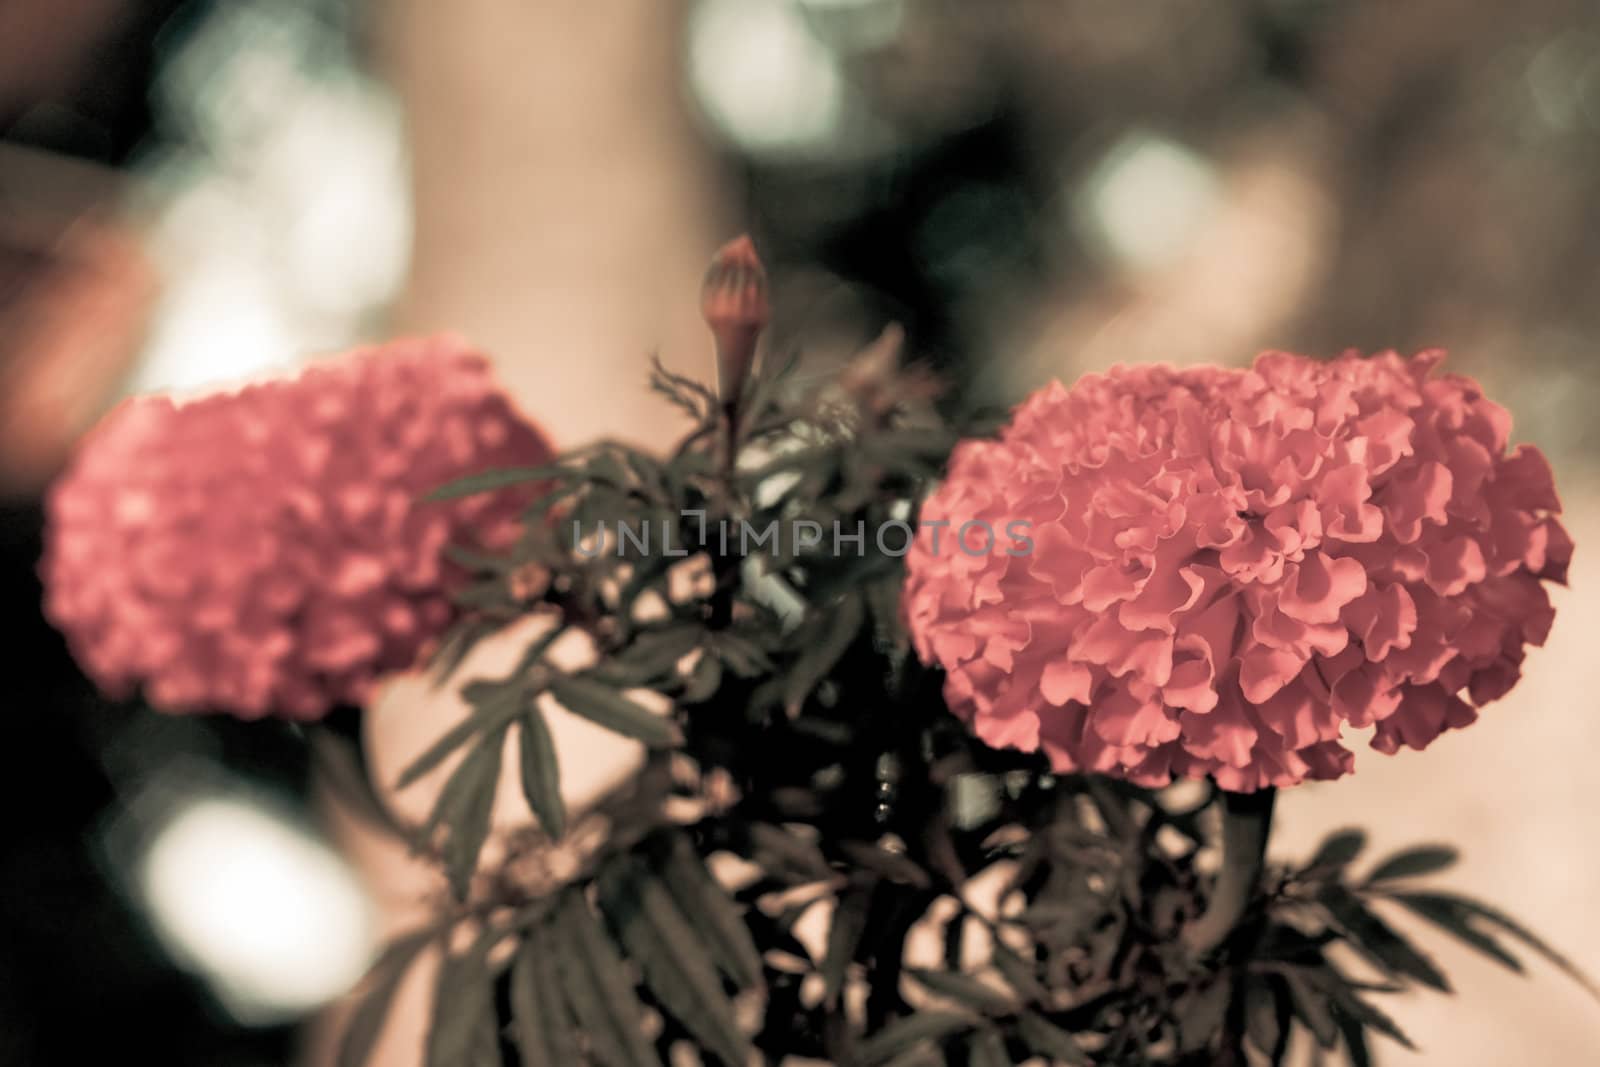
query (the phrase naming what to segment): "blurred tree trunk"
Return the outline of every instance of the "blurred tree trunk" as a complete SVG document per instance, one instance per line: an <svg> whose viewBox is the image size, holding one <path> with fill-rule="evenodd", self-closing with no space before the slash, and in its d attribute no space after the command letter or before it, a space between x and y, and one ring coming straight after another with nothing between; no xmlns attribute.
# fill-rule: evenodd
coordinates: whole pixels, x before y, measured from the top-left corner
<svg viewBox="0 0 1600 1067"><path fill-rule="evenodd" d="M671 0L540 0L470 0L449 4L395 0L380 31L380 48L406 108L414 157L416 232L412 278L399 315L403 328L463 331L494 353L512 387L563 445L608 432L647 440L674 425L643 387L647 355L658 348L671 366L699 374L710 370L710 351L696 302L700 274L720 236L720 183L684 105L679 66L682 4Z"/></svg>
<svg viewBox="0 0 1600 1067"><path fill-rule="evenodd" d="M562 447L609 434L658 445L680 430L676 417L645 388L649 354L656 350L673 369L709 378L713 364L710 339L698 313L698 282L713 250L726 234L720 178L684 107L679 64L682 4L673 0L466 0L451 4L399 0L376 8L378 56L403 99L413 157L415 236L411 277L396 319L400 332L461 332L492 354L507 385ZM440 884L396 844L336 815L338 833L374 888L390 935L416 924ZM368 718L366 744L375 767L400 767L452 724L461 707L446 694L439 700L387 700ZM373 1065L403 1067L421 1062L435 969L424 960L398 994ZM309 1036L308 1063L332 1063L346 1013L334 1010ZM628 774L627 760L599 751L590 762L614 762L616 776ZM431 799L407 795L407 810Z"/></svg>

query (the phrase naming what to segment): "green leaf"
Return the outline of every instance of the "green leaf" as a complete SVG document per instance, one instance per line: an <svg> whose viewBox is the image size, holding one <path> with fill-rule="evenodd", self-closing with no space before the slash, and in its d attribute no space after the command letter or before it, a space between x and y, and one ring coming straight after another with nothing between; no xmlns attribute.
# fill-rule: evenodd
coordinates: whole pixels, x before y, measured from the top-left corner
<svg viewBox="0 0 1600 1067"><path fill-rule="evenodd" d="M1338 870L1346 866L1359 855L1366 843L1366 835L1364 831L1354 828L1347 828L1335 832L1326 837L1313 857L1305 866L1306 871Z"/></svg>
<svg viewBox="0 0 1600 1067"><path fill-rule="evenodd" d="M537 467L493 468L451 482L432 491L422 498L426 502L445 501L501 489L529 482L559 478L571 473L559 464Z"/></svg>
<svg viewBox="0 0 1600 1067"><path fill-rule="evenodd" d="M1325 991L1309 977L1308 969L1287 967L1280 972L1289 990L1295 1013L1309 1029L1320 1046L1325 1049L1333 1048L1339 1036L1338 1026L1333 1017L1331 999Z"/></svg>
<svg viewBox="0 0 1600 1067"><path fill-rule="evenodd" d="M447 836L442 851L447 876L456 899L465 900L477 864L478 856L487 837L498 784L507 727L501 726L487 735L453 772L441 793L424 833L425 840L441 826L446 829Z"/></svg>
<svg viewBox="0 0 1600 1067"><path fill-rule="evenodd" d="M1562 971L1592 994L1600 998L1600 992L1586 973L1528 929L1502 912L1478 901L1452 894L1438 893L1393 893L1391 898L1475 948L1520 971L1520 966L1502 950L1495 952L1489 946L1498 947L1493 940L1471 925L1475 919L1489 924L1531 949Z"/></svg>
<svg viewBox="0 0 1600 1067"><path fill-rule="evenodd" d="M447 544L442 551L443 555L452 562L470 572L482 572L503 575L514 569L517 561L509 556L481 552L468 547L456 544Z"/></svg>
<svg viewBox="0 0 1600 1067"><path fill-rule="evenodd" d="M531 526L541 520L559 505L582 492L584 488L584 482L576 480L565 480L548 488L529 504L523 515L524 523Z"/></svg>
<svg viewBox="0 0 1600 1067"><path fill-rule="evenodd" d="M1221 1029L1230 1003L1232 990L1231 983L1225 978L1219 978L1200 988L1193 990L1177 1002L1176 1011L1179 1030L1179 1047L1181 1052L1188 1054L1198 1052L1208 1047Z"/></svg>
<svg viewBox="0 0 1600 1067"><path fill-rule="evenodd" d="M885 1064L923 1042L939 1042L972 1026L974 1019L966 1014L938 1011L924 1011L895 1020L862 1042L858 1047L855 1062L862 1067L874 1067Z"/></svg>
<svg viewBox="0 0 1600 1067"><path fill-rule="evenodd" d="M697 647L705 632L701 626L692 623L671 625L638 633L629 644L591 670L590 676L616 686L645 686L667 675L675 675L676 664Z"/></svg>
<svg viewBox="0 0 1600 1067"><path fill-rule="evenodd" d="M1336 1006L1335 1019L1348 1034L1344 1020L1348 1020L1364 1028L1371 1028L1389 1037L1408 1049L1415 1051L1416 1047L1409 1038L1389 1016L1357 995L1354 986L1329 968L1333 976L1328 983Z"/></svg>
<svg viewBox="0 0 1600 1067"><path fill-rule="evenodd" d="M611 450L597 452L588 462L586 472L590 479L606 483L617 488L625 489L630 487L632 482L621 458Z"/></svg>
<svg viewBox="0 0 1600 1067"><path fill-rule="evenodd" d="M713 635L712 645L725 665L741 678L753 678L769 674L773 669L773 664L765 651L752 641L740 635L725 630Z"/></svg>
<svg viewBox="0 0 1600 1067"><path fill-rule="evenodd" d="M433 1017L428 1034L426 1064L430 1067L499 1067L497 1027L493 1004L492 980L485 960L490 939L484 938L464 955L447 957L442 963L437 978Z"/></svg>
<svg viewBox="0 0 1600 1067"><path fill-rule="evenodd" d="M1373 1061L1370 1049L1367 1043L1363 1026L1359 1022L1343 1012L1339 1011L1334 1014L1335 1022L1344 1040L1350 1059L1351 1067L1372 1067Z"/></svg>
<svg viewBox="0 0 1600 1067"><path fill-rule="evenodd" d="M977 1011L992 1014L1008 1012L1015 1007L1013 999L975 976L958 972L918 968L905 969L913 977L932 992L956 1000Z"/></svg>
<svg viewBox="0 0 1600 1067"><path fill-rule="evenodd" d="M824 1003L834 1005L843 987L848 968L864 933L874 884L850 886L840 894L834 910L820 972L824 980Z"/></svg>
<svg viewBox="0 0 1600 1067"><path fill-rule="evenodd" d="M681 695L681 702L690 705L702 703L714 696L720 686L722 678L722 660L709 652L704 652L696 661Z"/></svg>
<svg viewBox="0 0 1600 1067"><path fill-rule="evenodd" d="M818 626L807 628L801 653L790 670L784 684L783 697L785 708L791 716L797 714L812 690L829 675L855 639L865 620L865 607L860 594L852 590L840 598L836 605L819 607Z"/></svg>
<svg viewBox="0 0 1600 1067"><path fill-rule="evenodd" d="M388 1014L395 994L405 975L422 951L437 938L439 931L431 927L412 932L394 940L387 946L369 971L373 983L369 992L363 996L347 1023L338 1054L338 1067L365 1067Z"/></svg>
<svg viewBox="0 0 1600 1067"><path fill-rule="evenodd" d="M968 1054L968 1067L1013 1067L1013 1060L1007 1049L1003 1035L994 1029L984 1028L974 1032L969 1043Z"/></svg>
<svg viewBox="0 0 1600 1067"><path fill-rule="evenodd" d="M549 940L560 951L561 988L574 1017L588 1039L591 1056L604 1067L660 1067L660 1060L640 1030L643 1010L623 961L591 911L580 890L568 890L551 920Z"/></svg>
<svg viewBox="0 0 1600 1067"><path fill-rule="evenodd" d="M565 832L565 810L560 785L560 766L544 712L531 700L529 710L520 721L520 762L522 789L531 809L548 836L559 839Z"/></svg>
<svg viewBox="0 0 1600 1067"><path fill-rule="evenodd" d="M1509 952L1492 936L1479 930L1471 924L1471 913L1458 907L1453 899L1431 894L1397 894L1385 899L1392 899L1420 917L1441 928L1469 946L1497 961L1515 973L1524 973L1524 968L1520 960Z"/></svg>
<svg viewBox="0 0 1600 1067"><path fill-rule="evenodd" d="M396 784L397 788L406 788L436 768L457 749L478 733L498 728L516 717L528 692L521 682L480 682L471 683L463 689L463 696L473 707L467 717L448 731L403 770Z"/></svg>
<svg viewBox="0 0 1600 1067"><path fill-rule="evenodd" d="M456 623L445 633L437 650L428 658L428 669L432 677L432 684L436 687L447 681L480 640L495 630L498 624L482 618L468 616Z"/></svg>
<svg viewBox="0 0 1600 1067"><path fill-rule="evenodd" d="M687 836L681 833L669 832L659 836L656 846L658 869L675 903L694 928L700 932L719 968L741 989L753 988L761 984L763 972L762 959L739 907L710 873Z"/></svg>
<svg viewBox="0 0 1600 1067"><path fill-rule="evenodd" d="M522 1067L565 1067L581 1062L570 1015L562 993L563 977L558 968L558 949L549 943L549 935L536 930L521 945L512 967L510 999L513 1017L513 1029L521 1055Z"/></svg>
<svg viewBox="0 0 1600 1067"><path fill-rule="evenodd" d="M605 683L584 676L568 676L552 680L549 690L564 708L611 731L637 740L651 747L669 747L682 742L681 732L671 718L653 713Z"/></svg>
<svg viewBox="0 0 1600 1067"><path fill-rule="evenodd" d="M450 595L454 603L465 608L489 609L497 607L511 608L515 603L505 577L496 576L470 583L454 591Z"/></svg>
<svg viewBox="0 0 1600 1067"><path fill-rule="evenodd" d="M1434 873L1452 866L1459 859L1459 853L1455 848L1445 845L1426 845L1410 848L1394 854L1381 861L1366 877L1367 885L1384 881L1415 877Z"/></svg>
<svg viewBox="0 0 1600 1067"><path fill-rule="evenodd" d="M751 823L748 828L750 859L772 875L798 884L832 878L836 872L815 844L779 826L766 823Z"/></svg>
<svg viewBox="0 0 1600 1067"><path fill-rule="evenodd" d="M1256 1048L1268 1056L1274 1067L1281 1063L1286 1052L1291 1025L1291 1006L1288 992L1281 982L1269 978L1253 977L1246 988L1245 1016L1247 1037Z"/></svg>
<svg viewBox="0 0 1600 1067"><path fill-rule="evenodd" d="M1000 973L1025 1001L1032 1003L1047 1003L1050 999L1049 991L1039 979L1035 962L1026 959L997 938L993 943L991 961Z"/></svg>
<svg viewBox="0 0 1600 1067"><path fill-rule="evenodd" d="M1024 1041L1035 1053L1045 1056L1055 1062L1070 1065L1089 1065L1092 1061L1069 1033L1036 1012L1025 1011L1018 1016L1019 1032Z"/></svg>
<svg viewBox="0 0 1600 1067"><path fill-rule="evenodd" d="M752 1050L749 1038L741 1031L716 969L695 929L686 921L663 882L630 855L612 862L598 880L599 904L631 959L642 969L645 983L658 1002L682 1023L698 1042L729 1064L745 1064Z"/></svg>
<svg viewBox="0 0 1600 1067"><path fill-rule="evenodd" d="M930 875L917 863L901 852L890 851L873 842L853 841L842 841L838 847L842 855L852 863L892 882L919 888L928 888L932 884Z"/></svg>
<svg viewBox="0 0 1600 1067"><path fill-rule="evenodd" d="M1346 934L1354 946L1387 971L1409 977L1441 992L1452 992L1449 982L1435 964L1343 887L1329 885L1319 898L1337 927Z"/></svg>

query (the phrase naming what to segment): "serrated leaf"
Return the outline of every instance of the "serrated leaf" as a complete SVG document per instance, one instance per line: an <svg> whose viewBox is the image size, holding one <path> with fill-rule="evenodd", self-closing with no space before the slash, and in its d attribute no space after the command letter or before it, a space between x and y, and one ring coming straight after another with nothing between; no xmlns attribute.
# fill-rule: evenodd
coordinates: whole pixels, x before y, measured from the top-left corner
<svg viewBox="0 0 1600 1067"><path fill-rule="evenodd" d="M1365 881L1369 885L1380 882L1421 876L1434 873L1452 866L1459 858L1459 853L1455 848L1445 845L1426 845L1410 848L1393 854L1382 861L1368 874Z"/></svg>
<svg viewBox="0 0 1600 1067"><path fill-rule="evenodd" d="M568 890L551 921L549 942L558 947L562 957L562 992L588 1042L591 1056L604 1067L660 1067L660 1060L641 1032L643 1008L637 997L633 981L617 951L584 900L580 890Z"/></svg>
<svg viewBox="0 0 1600 1067"><path fill-rule="evenodd" d="M597 452L589 461L586 467L586 472L592 480L604 482L618 488L628 488L632 483L621 459L610 450Z"/></svg>
<svg viewBox="0 0 1600 1067"><path fill-rule="evenodd" d="M683 1024L699 1043L729 1064L744 1064L753 1050L748 1037L742 1032L716 970L699 937L680 912L663 882L631 856L615 860L601 875L598 884L600 906L631 959L642 969L645 983L660 1004Z"/></svg>
<svg viewBox="0 0 1600 1067"><path fill-rule="evenodd" d="M1435 964L1343 887L1329 886L1319 899L1335 923L1348 937L1355 947L1387 971L1409 977L1441 992L1451 992L1450 983Z"/></svg>
<svg viewBox="0 0 1600 1067"><path fill-rule="evenodd" d="M489 734L462 760L442 790L425 830L424 839L429 838L441 826L447 834L441 853L449 883L457 900L466 898L482 847L487 838L498 785L507 727L502 726Z"/></svg>
<svg viewBox="0 0 1600 1067"><path fill-rule="evenodd" d="M428 667L434 687L441 685L450 678L479 640L495 630L497 625L481 618L467 617L454 625L446 632L437 649L429 658Z"/></svg>
<svg viewBox="0 0 1600 1067"><path fill-rule="evenodd" d="M532 482L563 477L569 473L566 468L555 465L536 467L493 468L455 480L428 493L422 498L424 502L446 501Z"/></svg>
<svg viewBox="0 0 1600 1067"><path fill-rule="evenodd" d="M1526 973L1522 963L1491 936L1471 925L1469 914L1456 907L1453 900L1430 894L1396 894L1385 899L1392 899L1420 917L1441 928L1469 946L1495 960L1516 973Z"/></svg>
<svg viewBox="0 0 1600 1067"><path fill-rule="evenodd" d="M859 593L851 591L844 594L835 605L822 609L815 632L806 634L809 638L784 680L783 701L786 710L791 716L797 714L812 690L827 677L856 638L865 619L865 606Z"/></svg>
<svg viewBox="0 0 1600 1067"><path fill-rule="evenodd" d="M1303 968L1284 968L1281 973L1289 991L1296 1016L1305 1024L1321 1047L1325 1049L1332 1049L1339 1038L1339 1030L1333 1017L1331 999L1323 989L1308 978Z"/></svg>
<svg viewBox="0 0 1600 1067"><path fill-rule="evenodd" d="M1222 1027L1231 999L1231 983L1224 977L1188 994L1176 1004L1180 1052L1195 1053L1206 1048Z"/></svg>
<svg viewBox="0 0 1600 1067"><path fill-rule="evenodd" d="M925 1044L915 1046L883 1063L881 1067L948 1067L948 1061L940 1048Z"/></svg>
<svg viewBox="0 0 1600 1067"><path fill-rule="evenodd" d="M834 1005L843 987L848 968L864 933L873 889L873 885L858 885L847 888L838 899L831 919L824 958L819 969L824 981L823 1002Z"/></svg>
<svg viewBox="0 0 1600 1067"><path fill-rule="evenodd" d="M617 686L642 686L652 683L666 675L675 675L676 664L697 647L705 632L698 624L679 624L637 633L628 645L608 658L590 672L592 676Z"/></svg>
<svg viewBox="0 0 1600 1067"><path fill-rule="evenodd" d="M481 552L466 546L455 544L446 544L441 553L453 563L467 571L503 575L516 568L516 560L508 556Z"/></svg>
<svg viewBox="0 0 1600 1067"><path fill-rule="evenodd" d="M556 700L569 711L614 732L637 740L650 747L668 747L681 743L682 735L676 724L669 717L653 713L605 683L581 676L567 676L552 680L549 689Z"/></svg>
<svg viewBox="0 0 1600 1067"><path fill-rule="evenodd" d="M712 645L725 665L741 678L753 678L769 674L774 667L766 652L751 640L729 631L721 631L712 638Z"/></svg>
<svg viewBox="0 0 1600 1067"><path fill-rule="evenodd" d="M1017 1019L1020 1036L1033 1051L1054 1061L1076 1067L1089 1065L1092 1061L1069 1033L1036 1012L1024 1011Z"/></svg>
<svg viewBox="0 0 1600 1067"><path fill-rule="evenodd" d="M1334 1019L1344 1041L1352 1067L1372 1067L1373 1061L1362 1024L1341 1011L1335 1012Z"/></svg>
<svg viewBox="0 0 1600 1067"><path fill-rule="evenodd" d="M520 719L519 738L521 781L525 798L544 831L552 838L559 838L565 834L565 809L560 786L560 768L554 744L543 710L530 700L529 711Z"/></svg>
<svg viewBox="0 0 1600 1067"><path fill-rule="evenodd" d="M931 991L939 995L958 1001L982 1013L996 1014L1012 1010L1015 1006L1012 998L975 976L964 973L912 967L905 971Z"/></svg>
<svg viewBox="0 0 1600 1067"><path fill-rule="evenodd" d="M715 655L705 651L696 661L681 695L681 702L689 705L702 703L714 696L721 684L723 669L721 660Z"/></svg>
<svg viewBox="0 0 1600 1067"><path fill-rule="evenodd" d="M586 485L581 481L568 479L548 488L535 498L523 512L523 521L530 526L535 525L558 507L583 491Z"/></svg>
<svg viewBox="0 0 1600 1067"><path fill-rule="evenodd" d="M1593 995L1600 996L1592 980L1572 962L1522 925L1503 913L1483 903L1453 894L1439 893L1395 893L1390 897L1470 945L1504 962L1506 954L1503 950L1498 954L1485 948L1481 942L1493 940L1471 926L1471 920L1475 918L1492 925L1534 951L1566 974ZM1463 929L1477 935L1477 940L1463 934ZM1521 969L1513 962L1509 964L1515 969Z"/></svg>
<svg viewBox="0 0 1600 1067"><path fill-rule="evenodd" d="M1330 969L1330 976L1327 984L1336 1006L1335 1018L1337 1023L1342 1018L1358 1024L1362 1028L1371 1028L1389 1037L1407 1049L1415 1051L1416 1047L1393 1019L1370 1003L1360 998L1352 984Z"/></svg>
<svg viewBox="0 0 1600 1067"><path fill-rule="evenodd" d="M468 716L444 734L401 772L395 788L406 788L436 768L476 734L498 728L515 717L527 695L526 687L519 682L489 682L477 681L465 686L461 694L473 707Z"/></svg>
<svg viewBox="0 0 1600 1067"><path fill-rule="evenodd" d="M1306 865L1304 871L1341 869L1357 857L1366 844L1366 832L1356 828L1346 828L1332 833L1323 840L1314 856Z"/></svg>
<svg viewBox="0 0 1600 1067"><path fill-rule="evenodd" d="M1267 978L1253 977L1246 988L1245 1018L1247 1038L1258 1050L1267 1055L1274 1066L1280 1064L1287 1049L1291 1020L1291 1007L1288 993L1281 983Z"/></svg>
<svg viewBox="0 0 1600 1067"><path fill-rule="evenodd" d="M968 1067L1013 1067L1013 1061L1007 1049L1004 1037L998 1031L986 1028L975 1031L970 1040L968 1050Z"/></svg>
<svg viewBox="0 0 1600 1067"><path fill-rule="evenodd" d="M428 1032L426 1062L429 1067L476 1067L499 1064L497 1026L493 1005L492 980L486 964L486 945L481 941L464 955L447 957L442 963L437 978L432 1019Z"/></svg>
<svg viewBox="0 0 1600 1067"><path fill-rule="evenodd" d="M895 1020L862 1042L858 1047L855 1062L862 1067L878 1067L909 1051L923 1042L938 1042L971 1027L974 1021L970 1016L960 1013L937 1011L924 1011Z"/></svg>
<svg viewBox="0 0 1600 1067"><path fill-rule="evenodd" d="M361 999L346 1025L338 1055L338 1067L365 1067L381 1032L395 994L409 969L423 950L437 938L438 930L430 928L410 933L394 940L386 947L369 971L374 985Z"/></svg>
<svg viewBox="0 0 1600 1067"><path fill-rule="evenodd" d="M890 851L875 843L859 841L844 841L839 843L839 850L849 861L862 868L893 882L918 888L931 887L931 877L922 867L903 853Z"/></svg>
<svg viewBox="0 0 1600 1067"><path fill-rule="evenodd" d="M562 994L562 978L556 966L556 952L542 931L535 931L520 946L512 967L510 996L514 1032L521 1055L522 1067L566 1067L581 1061L569 1011Z"/></svg>
<svg viewBox="0 0 1600 1067"><path fill-rule="evenodd" d="M461 608L472 609L494 617L503 617L517 610L516 599L511 595L509 586L503 578L495 577L471 583L456 590L450 594L451 601Z"/></svg>
<svg viewBox="0 0 1600 1067"><path fill-rule="evenodd" d="M1035 962L1026 959L997 938L993 943L990 960L1000 973L1025 1001L1036 1003L1046 1003L1050 998L1049 992L1039 979Z"/></svg>
<svg viewBox="0 0 1600 1067"><path fill-rule="evenodd" d="M677 907L705 939L719 968L741 989L755 988L762 982L762 959L740 909L711 874L685 834L669 833L661 836L657 850L658 868Z"/></svg>
<svg viewBox="0 0 1600 1067"><path fill-rule="evenodd" d="M751 859L773 876L796 882L808 882L831 878L836 874L826 858L813 842L802 838L781 827L766 823L753 823L748 828Z"/></svg>

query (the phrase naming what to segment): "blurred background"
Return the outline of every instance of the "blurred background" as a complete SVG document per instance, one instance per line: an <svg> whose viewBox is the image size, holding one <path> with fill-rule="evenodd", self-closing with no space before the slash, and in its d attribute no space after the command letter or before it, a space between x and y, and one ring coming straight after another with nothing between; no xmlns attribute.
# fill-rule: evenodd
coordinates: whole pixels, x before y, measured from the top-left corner
<svg viewBox="0 0 1600 1067"><path fill-rule="evenodd" d="M97 700L38 613L39 499L79 434L122 393L232 381L393 332L458 330L487 347L524 405L565 445L606 433L652 441L674 425L642 388L648 352L694 375L712 368L695 301L700 270L721 240L749 228L775 277L774 345L803 350L818 375L894 320L952 382L952 407L1003 405L1040 382L1127 361L1244 363L1258 351L1449 347L1452 368L1479 376L1554 463L1579 553L1550 646L1531 655L1523 685L1470 730L1444 737L1423 756L1360 754L1355 779L1284 796L1275 850L1303 856L1330 827L1367 824L1379 846L1449 838L1467 853L1457 883L1521 917L1592 972L1600 971L1600 877L1591 776L1600 741L1600 661L1587 647L1600 618L1587 546L1600 541L1600 241L1600 11L1591 0L1143 0L458 0L0 0L0 601L11 659L0 785L0 1064L85 1064L138 1049L175 1065L292 1064L326 1056L301 1023L358 977L413 883L321 827L299 744L269 728L163 716ZM1380 1050L1384 1064L1588 1063L1600 1041L1600 1008L1547 970L1520 979L1433 941L1459 992L1392 1005L1423 1051Z"/></svg>

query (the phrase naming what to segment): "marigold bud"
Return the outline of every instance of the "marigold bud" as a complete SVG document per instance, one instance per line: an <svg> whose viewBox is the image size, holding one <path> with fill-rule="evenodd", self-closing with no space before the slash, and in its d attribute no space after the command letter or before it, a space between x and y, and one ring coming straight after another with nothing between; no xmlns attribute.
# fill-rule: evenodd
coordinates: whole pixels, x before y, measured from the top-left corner
<svg viewBox="0 0 1600 1067"><path fill-rule="evenodd" d="M752 367L757 340L769 319L766 273L750 238L746 234L726 244L719 250L705 276L701 297L702 314L713 334L717 347L718 388L724 404L730 407L736 405Z"/></svg>

